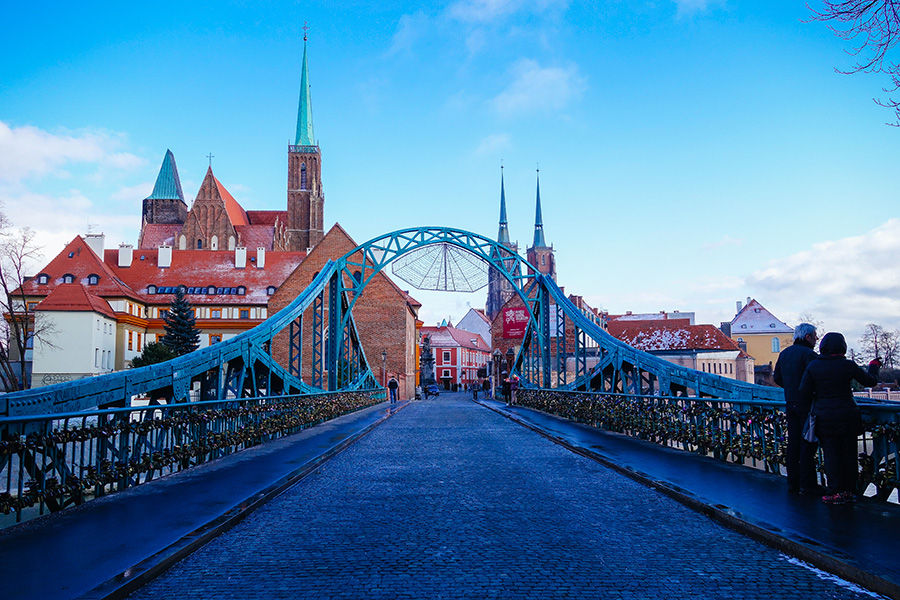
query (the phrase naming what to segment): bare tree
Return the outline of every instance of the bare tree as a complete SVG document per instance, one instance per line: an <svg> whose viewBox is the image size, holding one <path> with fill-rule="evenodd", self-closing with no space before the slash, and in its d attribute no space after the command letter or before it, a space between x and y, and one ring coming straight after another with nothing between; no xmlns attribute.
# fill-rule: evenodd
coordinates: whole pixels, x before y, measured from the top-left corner
<svg viewBox="0 0 900 600"><path fill-rule="evenodd" d="M867 324L863 334L859 341L861 347L858 355L865 360L871 360L875 358L880 358L886 367L893 369L900 356L900 331L889 331L876 324Z"/></svg>
<svg viewBox="0 0 900 600"><path fill-rule="evenodd" d="M859 58L857 63L847 71L835 69L844 74L861 73L886 73L891 77L892 87L883 88L884 92L890 94L900 89L900 63L890 61L888 55L900 41L900 0L853 0L835 1L823 0L823 10L816 10L806 4L814 16L813 19L829 23L828 27L840 38L853 42L856 46L848 53ZM875 102L882 106L893 109L895 113L895 122L887 125L900 126L900 101L889 98L885 100L876 99Z"/></svg>
<svg viewBox="0 0 900 600"><path fill-rule="evenodd" d="M53 327L51 322L35 318L34 307L26 301L26 295L22 285L27 279L24 271L41 257L40 249L34 242L35 233L29 228L14 230L5 214L0 209L0 310L4 317L0 324L0 384L7 390L24 389L28 383L26 374L27 351L33 347L33 341L38 338L52 346Z"/></svg>

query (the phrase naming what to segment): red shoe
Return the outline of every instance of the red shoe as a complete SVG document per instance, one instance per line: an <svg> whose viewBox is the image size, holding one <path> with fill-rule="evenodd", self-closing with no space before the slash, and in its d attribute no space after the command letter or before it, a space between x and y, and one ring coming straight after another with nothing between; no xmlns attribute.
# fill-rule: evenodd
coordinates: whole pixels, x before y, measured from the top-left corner
<svg viewBox="0 0 900 600"><path fill-rule="evenodd" d="M846 496L846 492L844 493L836 493L831 495L827 495L822 497L822 502L826 504L838 505L847 504L849 501Z"/></svg>

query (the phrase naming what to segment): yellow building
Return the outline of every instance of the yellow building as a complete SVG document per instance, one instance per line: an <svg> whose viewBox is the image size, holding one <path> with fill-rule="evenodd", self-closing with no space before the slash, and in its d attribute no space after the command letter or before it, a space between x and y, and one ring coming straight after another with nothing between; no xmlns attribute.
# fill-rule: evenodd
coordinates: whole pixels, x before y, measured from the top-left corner
<svg viewBox="0 0 900 600"><path fill-rule="evenodd" d="M757 371L768 369L768 374L773 369L780 352L793 343L793 328L777 318L756 300L748 298L746 305L742 307L740 302L737 303L737 314L730 323L722 324L730 327L727 333L751 356L755 359Z"/></svg>

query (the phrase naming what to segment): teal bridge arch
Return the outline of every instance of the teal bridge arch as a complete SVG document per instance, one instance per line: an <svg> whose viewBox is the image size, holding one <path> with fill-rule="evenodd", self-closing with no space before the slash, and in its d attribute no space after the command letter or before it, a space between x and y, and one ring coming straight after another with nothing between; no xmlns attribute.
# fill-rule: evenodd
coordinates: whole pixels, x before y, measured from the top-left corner
<svg viewBox="0 0 900 600"><path fill-rule="evenodd" d="M285 395L379 387L359 337L352 310L371 279L395 259L430 245L445 244L469 252L499 272L514 288L529 315L526 332L513 364L525 387L579 391L619 392L646 395L686 395L737 400L783 400L782 389L755 385L684 367L636 349L612 337L571 303L556 283L506 246L479 234L447 227L418 227L391 232L369 240L338 259L329 261L311 282L291 303L260 325L225 341L163 363L14 393L0 397L0 417L71 412L97 407L127 405L132 397L146 395L173 403L200 400ZM288 365L281 365L272 355L274 338L285 331L289 340ZM304 380L301 366L307 356L312 367Z"/></svg>

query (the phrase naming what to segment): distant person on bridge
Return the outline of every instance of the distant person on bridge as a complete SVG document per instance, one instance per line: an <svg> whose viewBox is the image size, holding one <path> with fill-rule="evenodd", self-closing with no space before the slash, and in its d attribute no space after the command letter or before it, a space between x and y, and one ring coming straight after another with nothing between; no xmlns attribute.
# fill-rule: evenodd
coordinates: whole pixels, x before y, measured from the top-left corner
<svg viewBox="0 0 900 600"><path fill-rule="evenodd" d="M803 440L802 429L810 410L810 402L799 393L800 383L807 366L818 357L814 349L818 337L816 327L808 323L801 323L793 331L793 344L780 353L774 369L774 381L783 388L786 403L787 431L786 466L789 492L807 495L821 495L822 491L816 480L816 457L819 444Z"/></svg>
<svg viewBox="0 0 900 600"><path fill-rule="evenodd" d="M858 485L858 437L863 431L863 423L859 408L854 398L851 384L854 379L867 388L876 385L881 362L878 358L870 362L867 373L853 361L845 358L847 347L844 337L840 333L830 332L823 337L820 346L820 357L810 363L802 378L799 391L804 398L813 405L812 412L816 418L815 433L822 447L828 492L821 500L827 504L843 504L855 502Z"/></svg>
<svg viewBox="0 0 900 600"><path fill-rule="evenodd" d="M390 404L396 403L397 399L399 385L397 381L392 375L388 383L388 387L390 395Z"/></svg>

